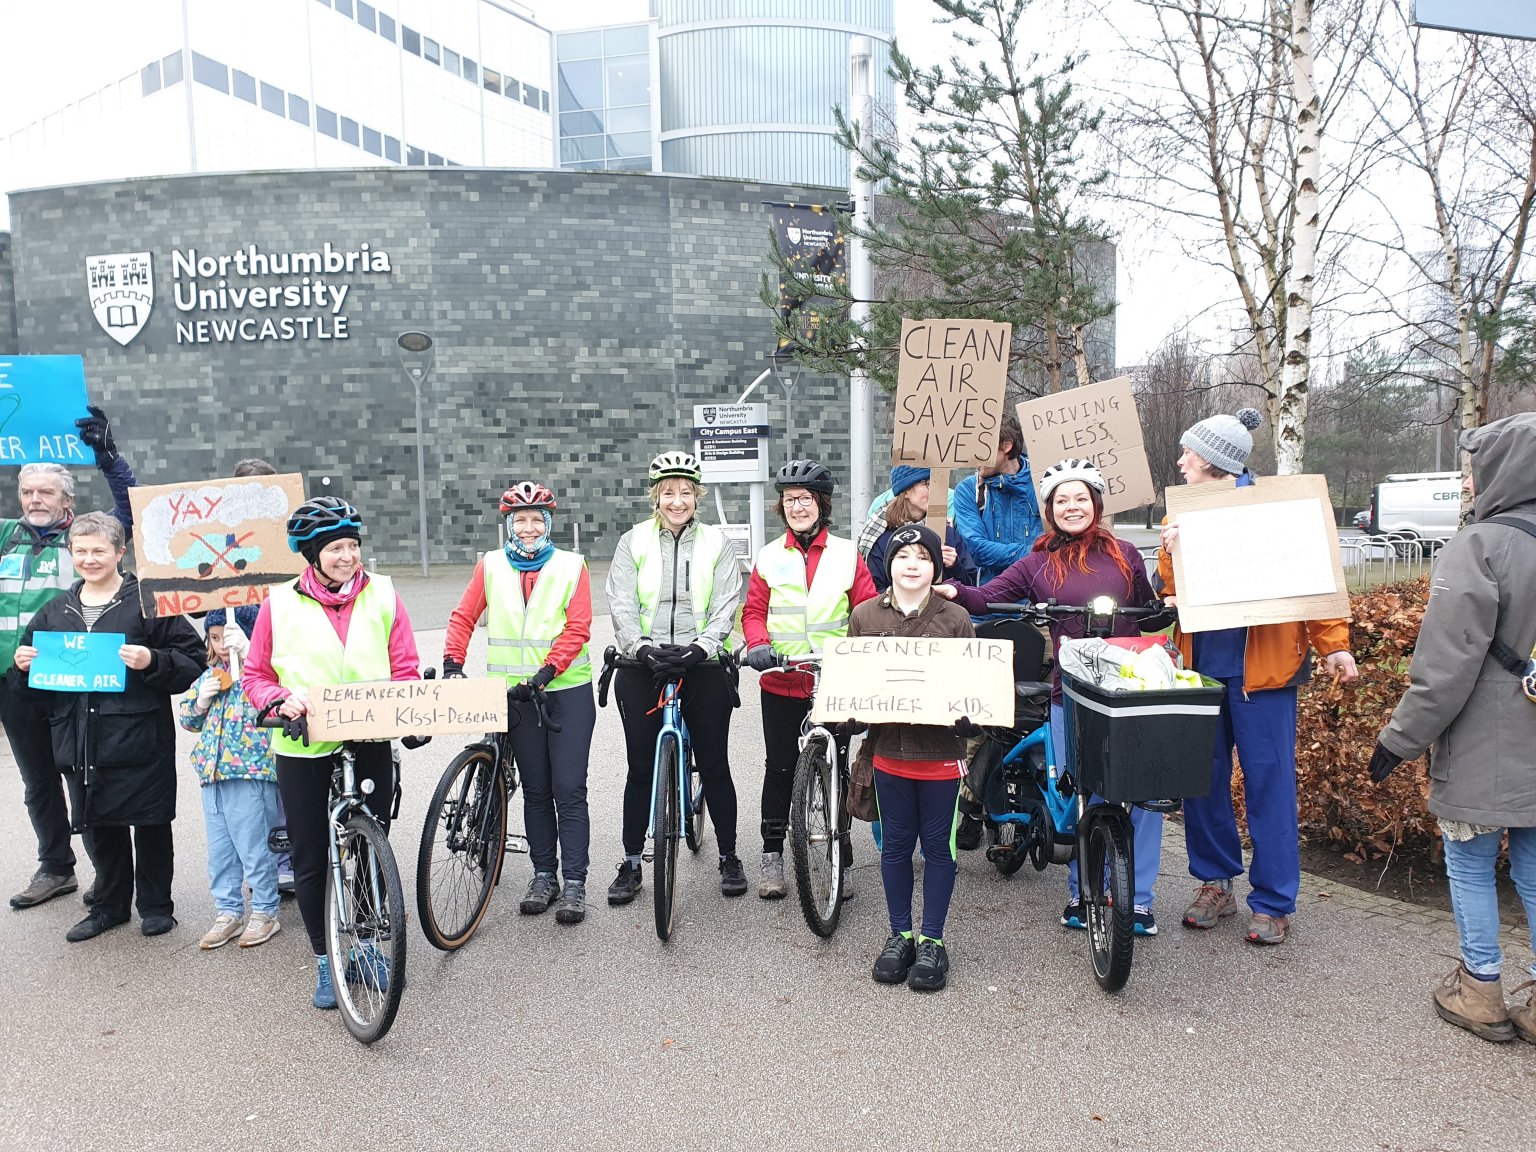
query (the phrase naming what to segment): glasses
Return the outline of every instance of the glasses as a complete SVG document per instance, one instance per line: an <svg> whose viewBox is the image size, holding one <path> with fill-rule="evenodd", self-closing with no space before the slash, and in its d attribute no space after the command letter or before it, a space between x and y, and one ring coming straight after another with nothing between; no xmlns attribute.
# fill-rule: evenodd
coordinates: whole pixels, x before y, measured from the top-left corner
<svg viewBox="0 0 1536 1152"><path fill-rule="evenodd" d="M782 504L786 509L796 507L807 507L814 506L816 502L816 496L807 494L809 495L791 496L786 495L782 497Z"/></svg>

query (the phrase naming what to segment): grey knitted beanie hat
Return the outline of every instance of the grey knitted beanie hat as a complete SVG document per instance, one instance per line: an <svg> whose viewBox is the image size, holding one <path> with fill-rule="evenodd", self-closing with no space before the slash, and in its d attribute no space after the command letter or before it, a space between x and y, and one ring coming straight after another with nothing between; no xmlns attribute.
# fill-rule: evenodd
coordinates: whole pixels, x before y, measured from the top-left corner
<svg viewBox="0 0 1536 1152"><path fill-rule="evenodd" d="M1253 447L1251 431L1262 423L1262 414L1254 408L1243 408L1234 415L1219 414L1198 422L1185 432L1180 441L1181 447L1191 450L1217 469L1236 475L1243 472Z"/></svg>

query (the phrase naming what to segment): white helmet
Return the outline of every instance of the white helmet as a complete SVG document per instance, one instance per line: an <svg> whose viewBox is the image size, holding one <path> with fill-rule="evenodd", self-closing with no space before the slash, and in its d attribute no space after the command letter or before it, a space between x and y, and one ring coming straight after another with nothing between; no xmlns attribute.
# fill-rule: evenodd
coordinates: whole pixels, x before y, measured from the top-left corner
<svg viewBox="0 0 1536 1152"><path fill-rule="evenodd" d="M702 470L698 458L691 453L684 451L666 451L655 457L651 463L649 471L649 480L653 484L670 477L686 478L695 483L699 483L702 478Z"/></svg>
<svg viewBox="0 0 1536 1152"><path fill-rule="evenodd" d="M1048 502L1056 488L1067 481L1080 481L1102 495L1106 486L1102 474L1089 458L1069 458L1058 462L1043 473L1040 480L1040 494L1042 500Z"/></svg>

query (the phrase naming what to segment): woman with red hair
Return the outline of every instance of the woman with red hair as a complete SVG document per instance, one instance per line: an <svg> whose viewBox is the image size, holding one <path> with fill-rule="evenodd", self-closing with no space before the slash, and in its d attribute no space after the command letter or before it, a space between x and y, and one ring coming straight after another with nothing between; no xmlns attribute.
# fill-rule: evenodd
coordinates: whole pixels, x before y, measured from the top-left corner
<svg viewBox="0 0 1536 1152"><path fill-rule="evenodd" d="M967 587L950 582L940 588L974 615L985 614L987 603L1055 601L1084 606L1097 597L1108 596L1120 605L1146 605L1156 600L1138 549L1131 543L1116 537L1102 525L1104 479L1088 459L1066 459L1045 471L1040 480L1040 497L1047 529L1035 542L1033 550L981 587ZM1137 935L1156 935L1152 887L1159 869L1163 815L1137 807L1132 810L1136 894L1134 928ZM1069 870L1069 901L1060 919L1063 926L1084 930L1086 922L1075 861ZM1057 764L1065 763L1065 729L1059 673L1054 673L1051 718ZM1136 635L1142 630L1156 631L1171 619L1114 617L1115 635ZM1084 637L1085 623L1073 617L1051 624L1053 644Z"/></svg>

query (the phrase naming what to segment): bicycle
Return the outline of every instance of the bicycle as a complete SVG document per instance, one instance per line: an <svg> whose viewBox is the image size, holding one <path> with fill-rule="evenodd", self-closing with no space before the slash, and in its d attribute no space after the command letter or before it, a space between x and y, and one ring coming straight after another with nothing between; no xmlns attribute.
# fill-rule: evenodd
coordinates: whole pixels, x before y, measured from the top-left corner
<svg viewBox="0 0 1536 1152"><path fill-rule="evenodd" d="M652 886L656 933L663 944L669 940L675 925L676 874L679 839L686 843L691 853L698 854L702 845L705 803L702 780L682 712L680 696L682 677L667 680L660 688L657 706L663 718L656 742L650 807L651 817L647 834L652 842L653 875ZM619 668L633 669L650 676L652 671L644 662L620 656L615 646L609 646L604 653L604 668L599 683L598 706L606 707L611 680ZM717 657L728 676L734 677L736 664L724 648Z"/></svg>
<svg viewBox="0 0 1536 1152"><path fill-rule="evenodd" d="M510 728L521 721L517 709L509 709L509 730L492 732L465 747L444 770L429 802L417 858L416 882L418 911L426 940L442 951L457 951L473 937L488 910L491 894L499 882L506 852L527 852L526 838L508 831L508 810L518 785ZM536 690L532 699L537 723L557 733L562 730L548 716L545 692Z"/></svg>
<svg viewBox="0 0 1536 1152"><path fill-rule="evenodd" d="M325 906L327 955L341 1017L349 1032L363 1044L372 1044L387 1034L397 1014L405 982L406 946L406 912L400 873L385 829L363 802L374 792L372 780L356 781L356 742L346 741L332 757L328 834L328 867ZM273 712L281 699L261 710L256 721L260 727L281 728L284 720ZM396 772L391 818L399 811L399 779Z"/></svg>

